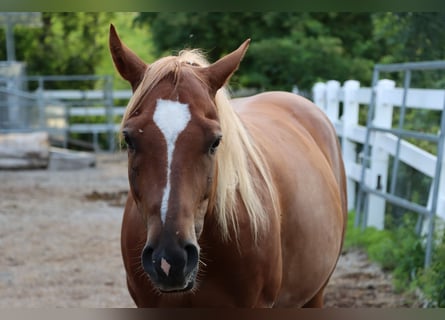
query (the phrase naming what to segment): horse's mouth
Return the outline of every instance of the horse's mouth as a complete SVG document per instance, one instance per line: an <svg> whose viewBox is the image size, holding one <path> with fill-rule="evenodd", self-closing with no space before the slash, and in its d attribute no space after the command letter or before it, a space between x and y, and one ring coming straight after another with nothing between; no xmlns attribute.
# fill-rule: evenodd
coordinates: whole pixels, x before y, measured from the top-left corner
<svg viewBox="0 0 445 320"><path fill-rule="evenodd" d="M189 280L184 288L170 288L160 287L158 288L161 293L169 294L174 293L184 293L190 291L194 288L195 281L193 280Z"/></svg>
<svg viewBox="0 0 445 320"><path fill-rule="evenodd" d="M196 279L197 270L195 269L188 275L186 280L184 281L185 285L177 285L173 286L168 284L162 283L158 283L157 288L161 293L169 294L172 293L185 293L191 291L195 286L196 282L195 277Z"/></svg>

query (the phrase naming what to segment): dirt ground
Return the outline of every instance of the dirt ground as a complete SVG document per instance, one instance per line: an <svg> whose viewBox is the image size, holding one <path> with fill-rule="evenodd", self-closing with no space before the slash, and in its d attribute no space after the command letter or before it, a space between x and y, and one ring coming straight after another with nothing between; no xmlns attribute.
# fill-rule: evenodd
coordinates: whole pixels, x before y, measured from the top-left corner
<svg viewBox="0 0 445 320"><path fill-rule="evenodd" d="M98 155L96 167L73 171L30 170L26 171L0 171L0 307L135 307L126 288L124 271L120 254L120 227L125 197L128 187L126 172L126 154ZM325 295L326 307L419 307L419 302L412 298L394 293L389 276L367 260L365 255L357 250L343 254Z"/></svg>

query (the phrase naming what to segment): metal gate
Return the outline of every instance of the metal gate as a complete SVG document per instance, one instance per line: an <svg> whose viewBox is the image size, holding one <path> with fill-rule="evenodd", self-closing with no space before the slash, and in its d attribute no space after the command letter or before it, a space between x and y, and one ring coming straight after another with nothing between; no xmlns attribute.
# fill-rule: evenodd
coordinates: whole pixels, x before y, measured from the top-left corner
<svg viewBox="0 0 445 320"><path fill-rule="evenodd" d="M79 148L97 151L107 150L114 151L117 143L115 136L120 127L119 123L126 106L115 105L115 100L119 103L126 104L131 95L131 90L113 90L113 76L89 75L51 76L20 76L12 85L8 85L14 80L10 77L0 77L0 133L23 132L41 130L50 133L51 143L65 148L72 146ZM51 82L57 82L59 89L50 90ZM97 88L95 89L81 89L83 88Z"/></svg>
<svg viewBox="0 0 445 320"><path fill-rule="evenodd" d="M363 162L357 198L356 211L356 217L355 226L365 226L367 220L368 210L367 202L370 195L375 195L396 206L418 213L420 222L419 227L426 218L428 222L428 228L426 244L425 267L430 266L432 255L433 237L435 225L435 218L437 210L439 184L444 150L445 130L445 97L440 119L440 131L436 134L424 133L403 129L405 121L407 96L411 85L413 71L441 70L445 70L445 61L432 61L428 62L406 63L399 64L377 65L374 67L372 85L373 90L369 107L366 126L366 135L365 142L363 146ZM428 141L437 144L437 157L435 169L435 175L432 181L429 204L425 206L419 204L408 200L396 195L395 192L400 159L400 152L401 142L403 138L413 138ZM398 124L397 128L384 128L374 125L373 121L375 113L376 97L375 88L382 72L389 73L403 73L403 92ZM367 165L371 159L371 151L370 144L371 134L376 132L391 133L397 137L396 151L393 159L392 168L391 182L389 186L381 186L378 179L377 186L370 186L365 183L365 173Z"/></svg>

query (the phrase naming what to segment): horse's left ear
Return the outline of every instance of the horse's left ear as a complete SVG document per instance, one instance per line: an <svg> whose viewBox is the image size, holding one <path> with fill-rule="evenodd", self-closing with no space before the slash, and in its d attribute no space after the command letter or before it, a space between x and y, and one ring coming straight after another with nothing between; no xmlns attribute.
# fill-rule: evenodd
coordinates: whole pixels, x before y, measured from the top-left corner
<svg viewBox="0 0 445 320"><path fill-rule="evenodd" d="M214 63L209 66L205 68L204 72L209 84L211 90L215 95L217 90L224 86L224 85L233 73L237 70L242 59L250 43L250 39L247 39L239 48L227 55L223 57Z"/></svg>
<svg viewBox="0 0 445 320"><path fill-rule="evenodd" d="M112 58L115 66L118 71L122 77L130 83L134 92L141 81L144 75L146 69L148 65L144 62L131 50L122 43L116 31L115 27L111 23L110 27L109 40L109 46Z"/></svg>

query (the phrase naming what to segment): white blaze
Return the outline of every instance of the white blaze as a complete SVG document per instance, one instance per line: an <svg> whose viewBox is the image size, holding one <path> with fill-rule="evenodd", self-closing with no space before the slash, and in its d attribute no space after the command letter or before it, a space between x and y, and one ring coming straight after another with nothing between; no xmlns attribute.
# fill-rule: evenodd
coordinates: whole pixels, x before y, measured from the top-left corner
<svg viewBox="0 0 445 320"><path fill-rule="evenodd" d="M153 118L155 123L162 133L166 142L167 148L167 176L166 178L167 182L164 191L161 206L161 219L164 224L165 222L168 206L168 202L170 194L170 180L171 164L176 141L180 133L184 130L191 118L190 112L188 104L184 104L177 101L158 99L157 102Z"/></svg>

